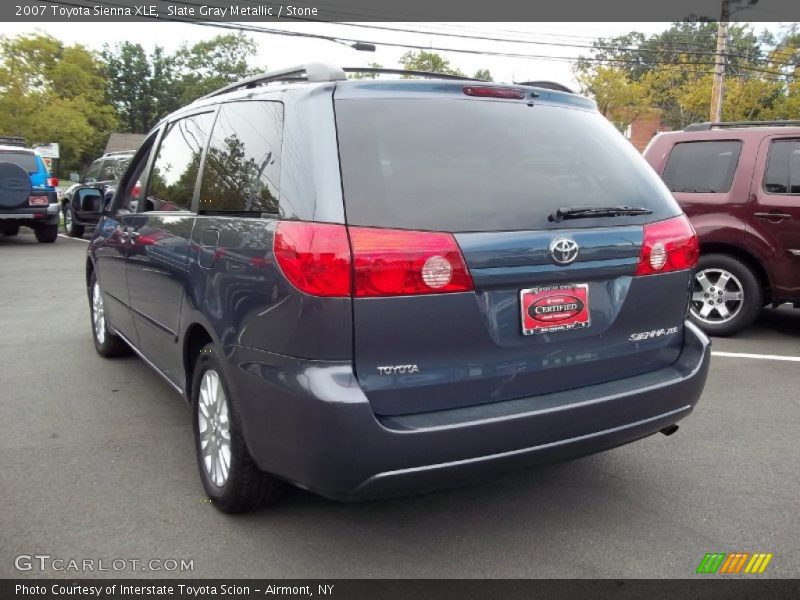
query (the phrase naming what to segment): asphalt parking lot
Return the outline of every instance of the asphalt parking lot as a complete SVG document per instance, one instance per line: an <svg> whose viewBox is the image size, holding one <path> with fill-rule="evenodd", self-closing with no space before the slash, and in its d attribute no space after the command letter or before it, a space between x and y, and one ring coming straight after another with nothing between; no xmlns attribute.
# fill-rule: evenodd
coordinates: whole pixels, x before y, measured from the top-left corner
<svg viewBox="0 0 800 600"><path fill-rule="evenodd" d="M0 464L0 577L40 576L349 577L620 577L691 577L706 552L769 552L775 554L763 577L800 577L800 430L799 357L796 361L715 355L708 385L698 408L672 437L657 436L603 454L503 475L479 485L420 496L355 504L339 504L293 489L277 507L234 518L220 514L205 500L196 470L187 405L137 357L105 361L92 346L84 279L85 242L61 238L53 245L37 244L30 234L14 238L0 237ZM800 310L766 310L754 328L733 339L715 339L716 352L800 357ZM193 559L192 572L20 572L14 568L15 556L38 553L66 559Z"/></svg>

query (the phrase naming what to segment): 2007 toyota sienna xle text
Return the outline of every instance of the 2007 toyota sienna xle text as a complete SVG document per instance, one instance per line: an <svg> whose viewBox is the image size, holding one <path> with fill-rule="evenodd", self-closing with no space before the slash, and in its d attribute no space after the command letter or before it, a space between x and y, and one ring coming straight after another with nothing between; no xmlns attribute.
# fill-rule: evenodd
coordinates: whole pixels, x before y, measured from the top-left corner
<svg viewBox="0 0 800 600"><path fill-rule="evenodd" d="M247 511L275 499L284 480L332 498L355 499L439 488L512 467L599 452L661 431L668 434L693 410L705 384L709 358L708 338L685 320L698 248L694 231L661 180L590 101L557 88L497 84L447 78L349 80L341 68L313 64L255 77L207 96L162 120L135 155L89 246L86 271L95 345L101 356L113 356L132 348L191 403L200 476L207 494L223 512ZM138 181L143 193L133 213L129 200Z"/></svg>

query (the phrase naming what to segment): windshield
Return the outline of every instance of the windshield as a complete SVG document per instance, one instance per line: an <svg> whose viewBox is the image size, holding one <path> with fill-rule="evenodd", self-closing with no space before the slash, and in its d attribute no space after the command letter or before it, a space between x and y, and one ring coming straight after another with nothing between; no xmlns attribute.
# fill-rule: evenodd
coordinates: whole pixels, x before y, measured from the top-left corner
<svg viewBox="0 0 800 600"><path fill-rule="evenodd" d="M634 148L603 117L594 112L547 105L490 101L435 99L343 99L335 103L347 221L356 225L449 231L488 231L596 226L593 221L548 222L548 216L559 208L625 206L652 210L650 215L612 217L603 220L603 225L644 223L673 216L681 212L668 190Z"/></svg>

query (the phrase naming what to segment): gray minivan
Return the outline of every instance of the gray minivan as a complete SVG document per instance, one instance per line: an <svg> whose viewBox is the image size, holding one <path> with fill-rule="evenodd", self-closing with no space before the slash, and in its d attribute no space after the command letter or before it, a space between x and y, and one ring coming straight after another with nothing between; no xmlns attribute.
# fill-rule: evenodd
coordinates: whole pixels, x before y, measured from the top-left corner
<svg viewBox="0 0 800 600"><path fill-rule="evenodd" d="M134 350L191 403L200 476L207 494L223 512L248 511L275 499L286 481L331 498L354 499L438 488L509 468L597 452L660 432L671 434L694 407L705 385L710 343L697 328L685 320L698 248L694 231L665 186L635 150L597 111L594 102L559 89L483 82L431 74L424 78L348 80L343 68L312 64L253 77L210 94L162 120L136 153L88 248L86 275L95 346L103 357ZM130 200L139 181L142 193L134 211Z"/></svg>

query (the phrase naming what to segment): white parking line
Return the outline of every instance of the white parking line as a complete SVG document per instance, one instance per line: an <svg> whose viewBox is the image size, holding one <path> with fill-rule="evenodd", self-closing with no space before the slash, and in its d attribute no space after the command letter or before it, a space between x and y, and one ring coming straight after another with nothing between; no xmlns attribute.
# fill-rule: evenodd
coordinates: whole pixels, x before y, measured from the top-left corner
<svg viewBox="0 0 800 600"><path fill-rule="evenodd" d="M771 355L763 354L741 353L713 351L711 351L712 356L728 357L735 358L745 358L765 360L787 361L792 362L800 362L800 357L796 356Z"/></svg>
<svg viewBox="0 0 800 600"><path fill-rule="evenodd" d="M69 240L78 241L86 243L90 243L90 241L82 238L73 238L68 236L64 234L59 233L58 236Z"/></svg>

